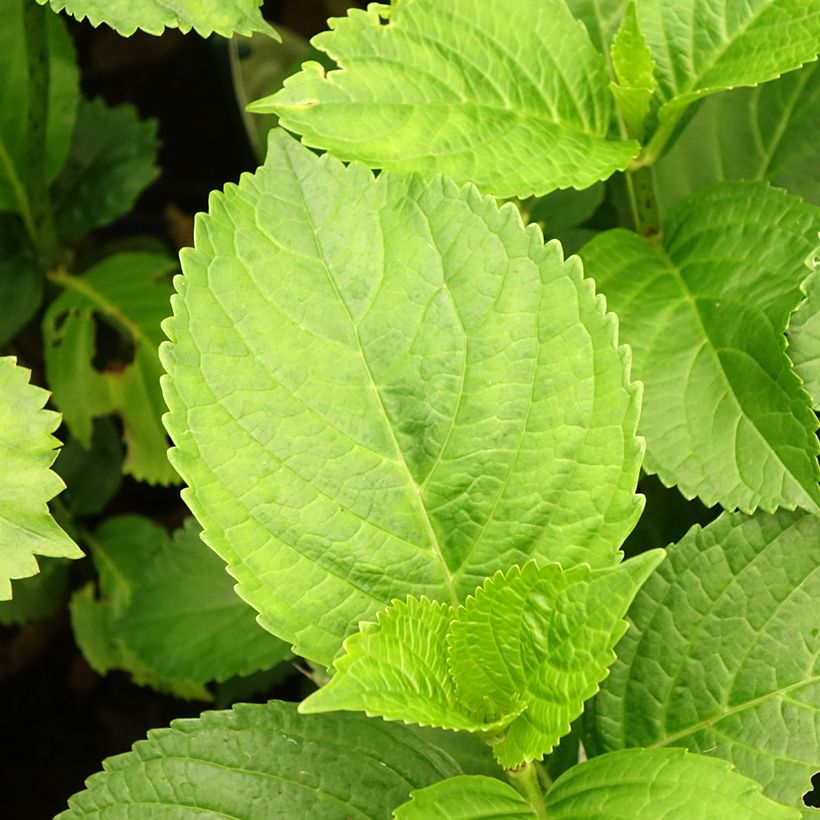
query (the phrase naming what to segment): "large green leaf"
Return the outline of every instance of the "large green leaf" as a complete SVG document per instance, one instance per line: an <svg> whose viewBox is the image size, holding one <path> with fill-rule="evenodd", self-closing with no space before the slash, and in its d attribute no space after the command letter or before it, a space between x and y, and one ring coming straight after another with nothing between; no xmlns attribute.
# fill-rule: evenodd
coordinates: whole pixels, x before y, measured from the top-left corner
<svg viewBox="0 0 820 820"><path fill-rule="evenodd" d="M73 796L61 819L109 816L240 817L244 820L267 820L274 817L315 818L389 818L392 810L407 800L410 791L473 770L420 734L402 726L345 714L303 717L296 714L294 705L272 701L264 705L240 705L229 711L204 713L198 720L176 720L169 729L154 730L129 753L107 759L104 771L89 778L85 790Z"/></svg>
<svg viewBox="0 0 820 820"><path fill-rule="evenodd" d="M666 210L689 193L724 179L768 180L816 204L820 204L820 144L816 138L820 127L820 71L815 63L751 90L743 88L704 102L673 146L654 168L660 204Z"/></svg>
<svg viewBox="0 0 820 820"><path fill-rule="evenodd" d="M762 794L758 783L737 773L724 761L703 755L692 755L680 749L635 749L610 753L575 766L557 780L544 799L549 820L576 820L584 818L650 818L654 820L686 820L716 818L723 820L798 820L800 812L769 800Z"/></svg>
<svg viewBox="0 0 820 820"><path fill-rule="evenodd" d="M166 27L179 29L184 32L194 30L205 38L214 33L227 37L236 34L250 35L254 32L265 32L276 37L272 28L264 21L259 8L262 0L189 0L170 2L166 0L36 0L42 5L49 3L55 11L65 11L79 20L87 20L95 27L104 22L123 36L130 36L138 29L154 35L162 34Z"/></svg>
<svg viewBox="0 0 820 820"><path fill-rule="evenodd" d="M506 769L544 756L570 728L570 723L581 713L584 701L594 694L614 658L612 648L627 626L621 619L644 578L653 570L664 553L647 553L613 569L594 571L581 565L564 572L558 564L539 566L532 562L490 579L458 609L417 599L394 603L375 623L367 623L345 642L345 654L336 660L333 680L299 705L303 714L334 710L362 710L371 715L493 735L493 755Z"/></svg>
<svg viewBox="0 0 820 820"><path fill-rule="evenodd" d="M27 136L28 86L25 40L23 30L22 2L18 0L0 0L0 133L0 211L25 211L29 207L26 191L25 150ZM73 48L62 21L48 14L47 27L49 62L49 89L45 168L48 180L53 179L60 170L68 153L79 95L77 70Z"/></svg>
<svg viewBox="0 0 820 820"><path fill-rule="evenodd" d="M597 741L604 750L635 746L679 745L731 761L740 772L762 783L767 795L786 804L801 807L801 797L810 787L811 776L820 768L820 636L817 627L817 602L820 597L820 518L806 514L782 512L773 516L726 514L703 530L695 529L668 551L669 557L643 587L628 614L632 627L616 648L618 659L594 704Z"/></svg>
<svg viewBox="0 0 820 820"><path fill-rule="evenodd" d="M562 0L518 0L514 15L502 4L455 0L401 0L390 5L375 3L329 22L333 30L316 36L311 43L334 59L342 69L330 72L310 61L274 95L250 106L252 111L277 113L282 125L303 135L306 144L327 149L342 159L359 159L374 167L431 174L441 172L501 197L540 195L556 188L588 186L625 167L638 150L637 142L607 139L612 107L604 59L594 48L583 26L571 16Z"/></svg>
<svg viewBox="0 0 820 820"><path fill-rule="evenodd" d="M52 190L52 201L58 233L63 240L72 240L94 228L106 225L131 210L139 194L159 176L159 168L155 165L158 146L156 120L140 121L134 108L128 105L109 107L100 100L82 103L79 109L70 152L62 171L55 181Z"/></svg>
<svg viewBox="0 0 820 820"><path fill-rule="evenodd" d="M616 325L573 258L564 263L557 242L544 246L537 227L523 228L517 211L446 181L371 172L317 156L276 130L264 168L211 198L210 213L196 222L196 249L182 253L185 276L177 279L173 318L164 326L173 343L162 346L173 463L190 486L185 498L205 529L205 540L228 562L243 597L260 611L262 625L296 645L298 652L327 665L360 620L371 619L394 598L424 595L456 604L489 575L530 558L609 566L642 508L634 490L642 448L634 435L639 399L629 380L627 354L618 348Z"/></svg>
<svg viewBox="0 0 820 820"><path fill-rule="evenodd" d="M78 558L83 554L49 514L47 502L64 488L63 482L50 468L57 454L59 443L51 434L60 423L59 414L42 409L48 398L48 392L29 383L30 371L16 365L15 357L0 357L0 486L0 601L12 598L11 580L29 577L39 572L36 556Z"/></svg>
<svg viewBox="0 0 820 820"><path fill-rule="evenodd" d="M46 369L49 386L71 432L85 447L90 445L94 417L115 413L122 417L127 454L122 468L137 479L168 484L176 479L175 473L167 459L167 440L160 418L165 407L159 385L161 370L157 349L162 337L160 322L169 313L170 275L177 265L170 257L147 253L122 253L107 258L80 276L58 273L51 278L66 289L50 305L43 319ZM97 338L104 328L112 333L117 342L104 342ZM110 354L117 345L123 349L114 351L113 361L94 364L102 354Z"/></svg>
<svg viewBox="0 0 820 820"><path fill-rule="evenodd" d="M789 343L787 351L797 373L803 382L805 388L812 398L814 409L820 411L820 270L817 270L819 262L815 259L812 264L816 272L810 277L805 286L806 294L805 298L791 318L788 330Z"/></svg>
<svg viewBox="0 0 820 820"><path fill-rule="evenodd" d="M804 296L800 286L809 274L804 262L816 244L820 210L764 183L718 183L682 201L664 222L663 249L657 249L629 231L617 230L599 235L580 252L586 268L620 318L624 337L632 346L635 372L646 384L640 430L647 440L646 470L657 473L665 484L676 484L685 496L749 512L759 506L766 510L799 506L818 511L816 416L785 353L785 332L790 315Z"/></svg>
<svg viewBox="0 0 820 820"><path fill-rule="evenodd" d="M485 776L461 775L437 783L411 793L411 800L396 809L393 816L398 820L483 820L519 818L526 820L537 820L537 815L526 799L508 784Z"/></svg>

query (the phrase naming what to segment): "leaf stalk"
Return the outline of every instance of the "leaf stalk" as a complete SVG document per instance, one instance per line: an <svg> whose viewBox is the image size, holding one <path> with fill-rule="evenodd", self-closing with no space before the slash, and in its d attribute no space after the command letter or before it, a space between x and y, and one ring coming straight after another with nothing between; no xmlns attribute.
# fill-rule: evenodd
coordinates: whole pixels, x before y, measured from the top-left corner
<svg viewBox="0 0 820 820"><path fill-rule="evenodd" d="M506 774L509 780L514 787L529 803L539 820L547 820L547 810L544 801L544 793L541 788L536 763L529 761L514 769L507 769Z"/></svg>

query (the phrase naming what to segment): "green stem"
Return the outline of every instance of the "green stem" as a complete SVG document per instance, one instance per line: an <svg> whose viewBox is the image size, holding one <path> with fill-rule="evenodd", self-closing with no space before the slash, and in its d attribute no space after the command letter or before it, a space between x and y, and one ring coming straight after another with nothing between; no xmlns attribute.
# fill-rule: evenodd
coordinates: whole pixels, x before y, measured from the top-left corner
<svg viewBox="0 0 820 820"><path fill-rule="evenodd" d="M506 774L511 783L516 789L528 802L539 819L546 820L547 816L547 810L544 801L544 794L539 783L538 771L535 764L530 761L515 769L506 769Z"/></svg>
<svg viewBox="0 0 820 820"><path fill-rule="evenodd" d="M30 232L39 258L43 267L48 268L55 255L57 243L46 175L46 139L49 98L49 57L46 15L51 12L31 0L22 0L23 16L26 45L28 81L28 109L25 171L28 193Z"/></svg>
<svg viewBox="0 0 820 820"><path fill-rule="evenodd" d="M660 233L660 222L655 187L653 169L647 166L628 171L625 175L626 186L636 232L643 237L651 238Z"/></svg>

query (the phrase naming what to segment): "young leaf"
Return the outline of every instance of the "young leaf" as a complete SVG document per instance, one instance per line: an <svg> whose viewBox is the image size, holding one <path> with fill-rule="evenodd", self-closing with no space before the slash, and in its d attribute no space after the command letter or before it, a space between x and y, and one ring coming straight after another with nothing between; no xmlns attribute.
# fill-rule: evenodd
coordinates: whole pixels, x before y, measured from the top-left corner
<svg viewBox="0 0 820 820"><path fill-rule="evenodd" d="M185 498L205 529L205 539L229 564L243 597L261 612L261 623L313 660L329 665L346 635L397 598L423 596L457 604L491 573L529 559L610 566L641 510L634 490L642 448L634 435L639 401L615 327L574 258L563 262L558 243L545 246L536 226L523 229L517 212L442 179L380 174L316 155L275 130L265 167L211 198L210 214L197 219L196 249L182 254L185 276L177 279L173 318L164 325L172 343L162 347L173 462L191 488Z"/></svg>
<svg viewBox="0 0 820 820"><path fill-rule="evenodd" d="M632 345L636 374L645 382L645 401L639 429L648 442L644 469L657 473L665 485L676 484L686 497L699 496L708 507L717 502L729 509L773 511L776 507L819 509L816 422L809 398L788 363L783 335L791 314L803 296L801 284L808 274L804 261L815 245L820 210L764 183L720 183L681 202L664 222L663 249L658 251L631 232L619 229L601 234L580 251L586 268L621 319L624 337Z"/></svg>
<svg viewBox="0 0 820 820"><path fill-rule="evenodd" d="M235 33L249 35L255 32L264 32L277 38L275 31L264 21L259 8L262 0L199 0L169 3L165 0L36 0L42 5L50 4L54 11L64 11L81 21L87 19L92 26L97 27L103 22L123 36L130 36L138 29L154 35L161 35L166 28L177 28L186 33L192 29L205 38L215 33L227 37Z"/></svg>
<svg viewBox="0 0 820 820"><path fill-rule="evenodd" d="M134 108L128 105L108 107L100 99L80 104L70 152L64 167L52 186L52 202L58 234L65 241L73 240L94 228L107 225L131 210L137 198L159 175L156 158L158 148L157 125L154 120L140 121Z"/></svg>
<svg viewBox="0 0 820 820"><path fill-rule="evenodd" d="M0 0L0 133L0 211L12 211L22 213L30 219L28 198L26 192L25 151L27 132L27 115L29 102L26 51L22 14L23 4L18 0ZM48 119L46 125L46 148L45 167L47 178L52 180L60 170L67 156L79 96L78 75L73 47L62 21L48 14L47 25L49 72Z"/></svg>
<svg viewBox="0 0 820 820"><path fill-rule="evenodd" d="M511 704L507 712L487 717L480 711L466 709L459 703L447 664L447 635L453 615L453 607L423 599L409 599L397 602L379 615L376 622L363 623L359 631L345 641L345 654L335 661L335 673L331 681L300 704L299 711L304 714L338 710L360 710L371 716L381 716L388 720L402 720L422 725L470 731L499 731L523 708L520 702Z"/></svg>
<svg viewBox="0 0 820 820"><path fill-rule="evenodd" d="M799 808L812 776L820 767L820 683L817 661L820 644L815 606L820 594L820 518L806 514L782 512L772 516L759 513L753 517L725 514L705 529L694 529L668 552L668 558L643 587L628 614L633 626L617 646L617 661L594 704L596 739L603 750L635 746L680 746L731 761L740 772L762 783L767 796Z"/></svg>
<svg viewBox="0 0 820 820"><path fill-rule="evenodd" d="M393 817L397 820L436 820L441 817L450 820L492 820L496 818L522 818L526 820L537 820L537 815L526 799L507 783L489 777L472 775L460 775L434 784L423 789L411 792L411 800L394 810Z"/></svg>
<svg viewBox="0 0 820 820"><path fill-rule="evenodd" d="M812 398L814 409L820 411L820 271L816 271L809 279L805 286L806 297L791 318L788 330L789 343L787 352L798 375L804 383L805 388ZM817 262L812 262L813 266L817 269Z"/></svg>
<svg viewBox="0 0 820 820"><path fill-rule="evenodd" d="M176 266L174 260L161 255L145 253L123 253L106 258L79 277L59 272L51 278L66 289L50 305L43 319L47 379L70 432L86 447L90 445L93 418L117 412L122 417L127 455L122 469L138 479L156 483L172 483L177 476L167 459L167 441L160 419L165 407L159 387L160 365L156 351L162 336L160 322L167 314L171 287L167 277ZM94 362L104 353L110 354L111 342L103 346L95 336L106 326L113 331L121 351L111 364Z"/></svg>
<svg viewBox="0 0 820 820"><path fill-rule="evenodd" d="M242 704L229 711L205 713L197 720L177 720L167 729L154 730L129 753L110 758L104 764L104 770L88 779L85 790L73 796L60 820L77 820L110 812L126 814L157 812L251 818L262 817L384 817L408 799L409 792L473 770L408 727L371 720L361 715L339 714L304 717L296 714L295 705L273 701L263 705Z"/></svg>
<svg viewBox="0 0 820 820"><path fill-rule="evenodd" d="M664 157L655 166L656 187L660 204L665 211L689 193L724 179L767 180L820 206L820 144L816 138L820 123L820 73L817 62L756 88L737 90L703 102L684 131Z"/></svg>
<svg viewBox="0 0 820 820"><path fill-rule="evenodd" d="M762 794L759 784L735 771L724 761L701 755L690 754L680 749L636 749L615 752L583 762L569 770L556 781L545 797L546 810L550 820L576 820L580 818L630 818L649 817L670 820L688 820L692 818L724 818L728 820L798 820L800 812L770 800Z"/></svg>
<svg viewBox="0 0 820 820"><path fill-rule="evenodd" d="M42 409L48 398L48 392L29 383L30 371L16 365L15 357L0 357L0 462L3 466L0 482L0 601L12 598L11 580L29 577L39 572L36 556L75 558L82 557L81 551L55 521L48 511L47 502L65 488L62 480L49 468L55 459L59 443L51 434L60 423L59 414Z"/></svg>
<svg viewBox="0 0 820 820"><path fill-rule="evenodd" d="M458 612L449 633L449 662L459 699L474 712L495 716L518 713L493 748L494 756L506 769L543 757L570 728L570 723L581 713L584 701L593 695L615 657L612 649L626 627L623 616L642 582L663 557L663 551L651 551L611 569L594 572L582 565L563 572L556 563L539 567L532 562L486 581Z"/></svg>
<svg viewBox="0 0 820 820"><path fill-rule="evenodd" d="M371 3L366 10L352 9L347 17L330 20L332 30L316 36L311 43L339 63L340 70L326 72L318 63L308 62L275 94L250 106L250 111L278 114L282 126L302 134L305 144L327 149L341 159L358 159L376 168L446 174L460 182L473 181L480 189L500 197L542 195L556 188L584 188L624 168L638 150L637 142L606 139L612 111L604 60L592 45L583 26L571 16L563 0L519 0L513 15L502 4L454 0L416 0L389 4Z"/></svg>

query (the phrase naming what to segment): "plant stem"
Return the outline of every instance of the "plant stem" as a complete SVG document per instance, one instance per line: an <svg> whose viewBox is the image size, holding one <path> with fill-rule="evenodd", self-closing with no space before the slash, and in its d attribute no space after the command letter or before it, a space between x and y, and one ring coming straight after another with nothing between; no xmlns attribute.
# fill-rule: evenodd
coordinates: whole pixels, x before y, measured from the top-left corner
<svg viewBox="0 0 820 820"><path fill-rule="evenodd" d="M50 12L44 7L30 0L21 0L26 44L28 83L28 109L25 165L29 207L27 226L42 266L48 268L56 252L57 244L46 176L46 140L49 98L49 57L46 15Z"/></svg>
<svg viewBox="0 0 820 820"><path fill-rule="evenodd" d="M654 180L653 168L645 166L626 172L625 178L628 195L636 232L643 237L650 238L656 236L660 231L660 224Z"/></svg>
<svg viewBox="0 0 820 820"><path fill-rule="evenodd" d="M545 796L540 786L536 764L528 762L515 769L506 769L506 774L511 783L516 789L528 802L540 820L546 820L547 812L543 797Z"/></svg>

